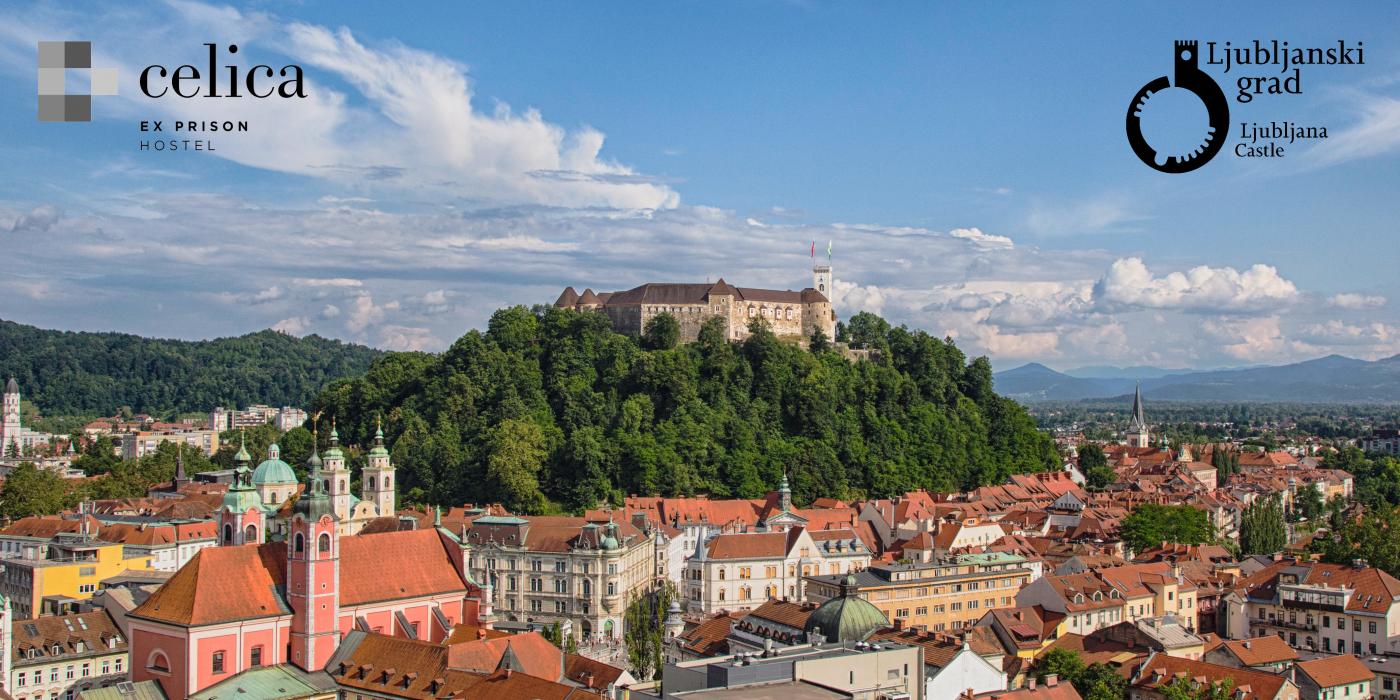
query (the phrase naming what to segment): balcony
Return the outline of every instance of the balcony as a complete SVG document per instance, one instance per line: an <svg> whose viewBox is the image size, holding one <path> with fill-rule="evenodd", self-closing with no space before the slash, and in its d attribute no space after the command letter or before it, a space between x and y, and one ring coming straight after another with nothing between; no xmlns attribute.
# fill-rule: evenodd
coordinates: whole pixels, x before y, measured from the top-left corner
<svg viewBox="0 0 1400 700"><path fill-rule="evenodd" d="M1266 627L1270 627L1310 632L1318 631L1318 627L1316 623L1310 623L1303 621L1291 622L1285 619L1279 618L1271 618L1267 620L1251 619L1250 622L1252 626Z"/></svg>

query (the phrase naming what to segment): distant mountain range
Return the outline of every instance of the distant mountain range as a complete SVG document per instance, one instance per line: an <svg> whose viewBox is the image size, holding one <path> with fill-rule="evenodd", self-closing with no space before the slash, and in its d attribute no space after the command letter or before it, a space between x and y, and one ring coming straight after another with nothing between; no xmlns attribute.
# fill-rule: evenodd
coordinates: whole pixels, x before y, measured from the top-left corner
<svg viewBox="0 0 1400 700"><path fill-rule="evenodd" d="M1400 403L1400 355L1373 361L1330 355L1325 357L1287 365L1204 371L1182 370L1161 370L1149 367L1120 368L1090 367L1061 373L1036 362L994 374L996 392L1024 402L1061 401L1117 397L1131 394L1139 380L1145 394L1155 400L1338 403ZM1100 370L1104 373L1094 377L1089 370Z"/></svg>

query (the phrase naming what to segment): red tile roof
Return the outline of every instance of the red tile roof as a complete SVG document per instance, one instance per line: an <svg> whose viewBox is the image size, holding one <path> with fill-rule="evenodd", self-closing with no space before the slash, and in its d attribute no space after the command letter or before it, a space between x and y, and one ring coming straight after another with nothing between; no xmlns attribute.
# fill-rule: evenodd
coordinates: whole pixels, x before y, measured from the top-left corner
<svg viewBox="0 0 1400 700"><path fill-rule="evenodd" d="M466 590L465 582L453 561L449 558L441 535L437 531L429 529L346 537L340 538L340 601L342 605L356 605L364 603L415 597ZM393 575L385 576L384 562L392 562Z"/></svg>
<svg viewBox="0 0 1400 700"><path fill-rule="evenodd" d="M255 545L204 548L131 614L135 616L185 626L198 626L291 613L280 591L284 588L287 564L285 541ZM467 586L448 554L440 534L434 530L417 530L340 538L340 604L353 605L463 591ZM393 576L385 576L385 561L393 562Z"/></svg>
<svg viewBox="0 0 1400 700"><path fill-rule="evenodd" d="M1266 635L1256 638L1236 640L1221 640L1220 645L1245 666L1256 666L1296 660L1300 657L1298 653L1281 638L1275 635Z"/></svg>
<svg viewBox="0 0 1400 700"><path fill-rule="evenodd" d="M285 585L286 543L278 542L261 545L204 548L143 603L131 612L131 616L186 626L197 626L287 614L291 612L277 590Z"/></svg>
<svg viewBox="0 0 1400 700"><path fill-rule="evenodd" d="M1169 684L1178 676L1205 684L1231 684L1235 694L1231 696L1236 700L1271 700L1277 697L1288 681L1279 675L1168 656L1164 654L1154 654L1135 672L1129 687L1148 689L1156 689Z"/></svg>
<svg viewBox="0 0 1400 700"><path fill-rule="evenodd" d="M1343 654L1296 663L1295 669L1311 678L1320 688L1327 688L1366 681L1373 681L1375 677L1374 672L1354 656Z"/></svg>

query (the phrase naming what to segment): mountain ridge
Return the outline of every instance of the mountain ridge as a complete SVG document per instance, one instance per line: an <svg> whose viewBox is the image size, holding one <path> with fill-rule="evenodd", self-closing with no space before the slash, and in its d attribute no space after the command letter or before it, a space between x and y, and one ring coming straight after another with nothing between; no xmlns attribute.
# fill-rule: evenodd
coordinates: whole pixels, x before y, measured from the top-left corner
<svg viewBox="0 0 1400 700"><path fill-rule="evenodd" d="M1139 385L1156 400L1330 403L1400 403L1400 355L1370 361L1334 354L1288 364L1211 370L1186 370L1155 377L1132 378L1111 376L1087 377L1054 370L1040 363L1033 362L994 374L995 390L1012 398L1027 402L1112 398L1129 394Z"/></svg>

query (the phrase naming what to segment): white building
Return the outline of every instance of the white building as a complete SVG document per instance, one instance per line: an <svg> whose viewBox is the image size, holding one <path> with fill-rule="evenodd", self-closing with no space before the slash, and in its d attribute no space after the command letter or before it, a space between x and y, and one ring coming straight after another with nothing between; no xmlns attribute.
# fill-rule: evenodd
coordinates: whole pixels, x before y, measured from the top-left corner
<svg viewBox="0 0 1400 700"><path fill-rule="evenodd" d="M689 612L706 614L722 610L744 610L753 608L772 598L804 599L803 576L851 573L869 567L871 552L852 530L810 530L795 528L788 531L720 534L698 545L694 555L688 560L682 594Z"/></svg>

